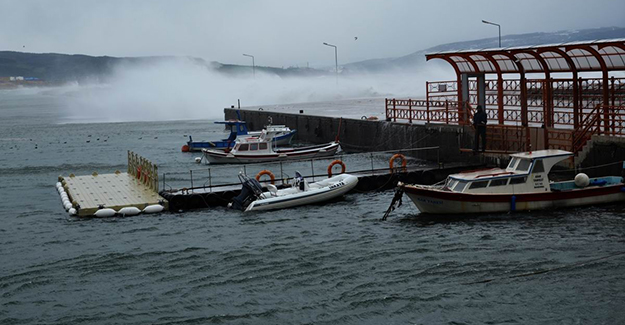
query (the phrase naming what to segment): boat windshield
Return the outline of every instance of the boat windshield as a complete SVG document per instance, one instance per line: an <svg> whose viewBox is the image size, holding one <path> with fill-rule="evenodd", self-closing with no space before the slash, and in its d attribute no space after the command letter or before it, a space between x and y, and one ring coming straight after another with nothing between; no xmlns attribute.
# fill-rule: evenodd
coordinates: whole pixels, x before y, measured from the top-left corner
<svg viewBox="0 0 625 325"><path fill-rule="evenodd" d="M527 159L521 159L519 162L517 168L516 166L516 171L528 171L531 163L531 161Z"/></svg>
<svg viewBox="0 0 625 325"><path fill-rule="evenodd" d="M518 161L519 160L515 157L513 157L509 163L510 164L506 167L509 169L514 169L515 166Z"/></svg>
<svg viewBox="0 0 625 325"><path fill-rule="evenodd" d="M466 186L468 182L466 181L461 180L454 186L453 191L456 192L462 192Z"/></svg>

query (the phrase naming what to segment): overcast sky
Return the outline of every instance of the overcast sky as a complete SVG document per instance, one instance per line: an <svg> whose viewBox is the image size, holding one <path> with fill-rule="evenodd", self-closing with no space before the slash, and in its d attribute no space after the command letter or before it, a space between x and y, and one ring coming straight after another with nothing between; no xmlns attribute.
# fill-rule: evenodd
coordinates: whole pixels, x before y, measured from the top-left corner
<svg viewBox="0 0 625 325"><path fill-rule="evenodd" d="M272 0L264 1L236 0L226 1L204 0L173 1L41 0L0 0L0 50L118 56L187 55L227 63L250 64L250 58L244 57L243 53L254 54L257 65L284 66L325 66L334 64L334 50L321 44L327 42L338 46L339 64L369 59L401 56L439 44L497 36L497 28L481 23L482 19L500 23L503 35L616 26L625 28L625 0L534 0L512 1L495 0L447 1L411 1L389 0L374 1L352 0Z"/></svg>

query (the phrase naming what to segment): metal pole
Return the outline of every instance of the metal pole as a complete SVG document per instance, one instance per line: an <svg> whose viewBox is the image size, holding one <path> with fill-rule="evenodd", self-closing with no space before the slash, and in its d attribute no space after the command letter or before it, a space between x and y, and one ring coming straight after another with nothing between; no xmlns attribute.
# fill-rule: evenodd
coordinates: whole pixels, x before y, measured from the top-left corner
<svg viewBox="0 0 625 325"><path fill-rule="evenodd" d="M191 185L191 189L193 190L193 177L192 170L190 170Z"/></svg>
<svg viewBox="0 0 625 325"><path fill-rule="evenodd" d="M286 183L284 182L283 167L282 161L280 161L280 177L282 180L282 184Z"/></svg>
<svg viewBox="0 0 625 325"><path fill-rule="evenodd" d="M483 23L493 25L498 27L499 43L499 48L501 48L501 26L499 24L491 22L484 20L482 20Z"/></svg>
<svg viewBox="0 0 625 325"><path fill-rule="evenodd" d="M333 47L335 52L335 67L336 81L337 86L338 84L338 63L337 46L335 45L333 45L325 42L322 44L331 47Z"/></svg>
<svg viewBox="0 0 625 325"><path fill-rule="evenodd" d="M314 164L313 166L314 161L315 160L311 159L311 163L312 177L313 182L315 181L314 176L315 178L314 171Z"/></svg>
<svg viewBox="0 0 625 325"><path fill-rule="evenodd" d="M253 55L245 54L242 55L245 56L250 57L252 58L253 66L253 76L255 79L255 59Z"/></svg>

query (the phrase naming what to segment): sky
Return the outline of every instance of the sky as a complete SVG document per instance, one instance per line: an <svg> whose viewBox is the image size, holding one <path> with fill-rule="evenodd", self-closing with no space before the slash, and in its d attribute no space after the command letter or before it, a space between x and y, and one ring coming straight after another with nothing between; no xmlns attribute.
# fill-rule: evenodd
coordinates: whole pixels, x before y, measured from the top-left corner
<svg viewBox="0 0 625 325"><path fill-rule="evenodd" d="M211 61L250 65L252 59L241 54L254 55L256 65L281 67L298 66L325 67L334 65L334 49L322 44L326 42L337 46L339 65L369 59L401 56L444 43L484 38L497 36L497 27L481 23L482 19L500 23L503 35L617 26L625 27L625 0L526 0L522 1L484 0L461 1L457 0L421 1L383 0L364 1L360 0L280 0L250 1L183 0L175 1L153 0L118 1L114 0L0 0L0 50L9 50L42 53L48 52L102 56L154 56L167 55L199 57Z"/></svg>

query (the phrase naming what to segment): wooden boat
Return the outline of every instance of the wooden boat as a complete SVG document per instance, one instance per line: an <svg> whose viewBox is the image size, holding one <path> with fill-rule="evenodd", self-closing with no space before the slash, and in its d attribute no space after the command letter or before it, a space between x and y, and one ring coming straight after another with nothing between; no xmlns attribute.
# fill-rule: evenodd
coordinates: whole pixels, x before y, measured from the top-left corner
<svg viewBox="0 0 625 325"><path fill-rule="evenodd" d="M406 193L421 213L444 214L484 213L545 209L581 206L625 201L625 185L621 176L614 176L591 178L581 173L572 180L557 182L550 181L548 175L552 167L559 162L574 156L571 152L559 150L542 150L538 151L512 154L510 163L504 170L500 168L467 172L449 175L444 184L430 185L413 185L400 183L398 186Z"/></svg>
<svg viewBox="0 0 625 325"><path fill-rule="evenodd" d="M296 130L291 130L287 125L267 125L262 131L248 131L248 129L245 121L235 120L230 120L226 121L218 121L213 123L218 124L223 124L230 133L228 138L214 141L193 141L193 137L189 136L189 140L186 145L183 146L182 150L183 152L192 151L200 151L203 149L216 149L225 150L233 147L238 139L243 137L259 137L263 131L265 131L266 137L271 139L272 143L277 146L288 145L296 133Z"/></svg>
<svg viewBox="0 0 625 325"><path fill-rule="evenodd" d="M358 184L358 177L348 174L341 174L330 178L315 182L309 184L297 171L294 186L281 189L277 189L274 185L268 184L267 191L262 191L262 187L256 179L250 178L243 174L238 174L243 186L240 195L234 198L232 203L228 206L247 212L252 211L263 211L287 208L323 202L342 196L351 190Z"/></svg>
<svg viewBox="0 0 625 325"><path fill-rule="evenodd" d="M266 137L264 133L259 138L253 137L239 139L231 150L226 151L207 149L202 149L204 161L209 164L228 164L251 163L305 159L326 157L333 156L339 148L339 142L333 142L313 146L294 148L277 148L273 146L271 140Z"/></svg>

